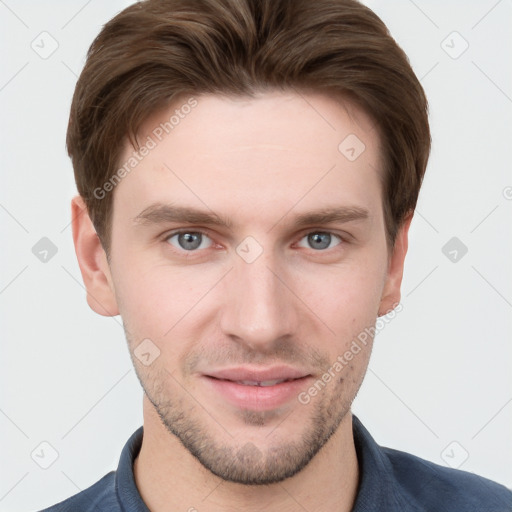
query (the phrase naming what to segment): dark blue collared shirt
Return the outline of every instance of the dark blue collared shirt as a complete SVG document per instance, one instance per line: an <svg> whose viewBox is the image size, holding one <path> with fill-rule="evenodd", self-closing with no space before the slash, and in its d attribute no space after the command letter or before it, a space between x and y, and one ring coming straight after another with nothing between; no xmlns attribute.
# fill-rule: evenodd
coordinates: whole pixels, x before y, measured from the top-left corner
<svg viewBox="0 0 512 512"><path fill-rule="evenodd" d="M504 486L474 474L441 466L404 452L379 446L359 420L353 414L353 432L359 466L360 478L356 500L352 512L512 512L512 492ZM87 489L41 512L149 512L136 487L133 471L133 463L141 448L144 427L140 427L130 438L123 449L117 470L111 472Z"/></svg>

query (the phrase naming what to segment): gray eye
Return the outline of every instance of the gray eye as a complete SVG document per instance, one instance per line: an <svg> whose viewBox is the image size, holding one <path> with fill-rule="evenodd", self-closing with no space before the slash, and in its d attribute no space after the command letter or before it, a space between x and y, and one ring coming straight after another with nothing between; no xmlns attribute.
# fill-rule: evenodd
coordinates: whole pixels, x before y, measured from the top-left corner
<svg viewBox="0 0 512 512"><path fill-rule="evenodd" d="M187 251L193 251L200 248L204 248L205 239L208 239L208 237L202 233L198 232L180 232L170 236L167 239L168 242L175 247ZM173 243L173 239L177 240L177 244Z"/></svg>
<svg viewBox="0 0 512 512"><path fill-rule="evenodd" d="M312 232L305 236L304 239L307 239L308 246L316 250L322 250L328 248L333 240L333 236L339 240L341 240L339 236L328 232Z"/></svg>

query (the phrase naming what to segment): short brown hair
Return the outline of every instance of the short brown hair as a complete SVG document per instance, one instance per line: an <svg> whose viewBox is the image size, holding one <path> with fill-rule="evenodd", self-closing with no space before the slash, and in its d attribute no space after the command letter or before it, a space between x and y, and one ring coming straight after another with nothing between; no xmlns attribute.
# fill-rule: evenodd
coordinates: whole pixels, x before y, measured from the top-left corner
<svg viewBox="0 0 512 512"><path fill-rule="evenodd" d="M107 255L110 247L113 193L99 199L95 193L116 172L125 139L138 148L137 134L144 121L153 113L168 106L178 95L208 93L251 97L256 92L272 89L324 91L343 94L355 101L377 125L382 143L382 162L383 206L388 246L393 247L398 229L409 212L414 211L429 156L431 143L427 99L406 55L391 36L385 25L374 12L355 0L145 0L128 7L106 24L89 49L86 63L77 83L72 103L67 136L67 149L72 160L78 192L84 199L90 216Z"/></svg>

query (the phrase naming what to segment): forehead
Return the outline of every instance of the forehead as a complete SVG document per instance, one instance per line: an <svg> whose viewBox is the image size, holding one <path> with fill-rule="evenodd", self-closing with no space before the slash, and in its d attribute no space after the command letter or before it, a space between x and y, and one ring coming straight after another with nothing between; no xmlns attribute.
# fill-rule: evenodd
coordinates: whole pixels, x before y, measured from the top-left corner
<svg viewBox="0 0 512 512"><path fill-rule="evenodd" d="M255 97L229 97L217 95L180 96L170 107L151 116L145 121L139 134L140 143L150 148L116 187L114 198L115 207L136 215L152 204L183 202L241 219L244 215L253 216L257 212L262 222L271 222L291 208L301 210L320 205L355 205L366 209L375 215L381 208L380 185L380 140L372 119L350 101L319 93L277 92L260 93ZM126 144L119 167L133 157L134 148Z"/></svg>

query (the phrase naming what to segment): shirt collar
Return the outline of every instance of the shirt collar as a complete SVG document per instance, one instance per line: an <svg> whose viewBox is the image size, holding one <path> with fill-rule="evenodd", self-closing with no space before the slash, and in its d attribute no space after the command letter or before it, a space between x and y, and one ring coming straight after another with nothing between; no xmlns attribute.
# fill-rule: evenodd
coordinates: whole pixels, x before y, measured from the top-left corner
<svg viewBox="0 0 512 512"><path fill-rule="evenodd" d="M359 468L359 482L357 495L352 512L372 512L378 509L382 511L393 510L400 510L404 504L396 485L396 481L393 476L393 471L390 461L357 417L352 414L354 440ZM133 463L140 450L143 436L143 425L132 434L123 449L115 478L115 488L118 500L123 511L128 512L150 512L141 497L136 486L133 470Z"/></svg>
<svg viewBox="0 0 512 512"><path fill-rule="evenodd" d="M375 510L386 511L406 510L408 504L404 503L395 480L391 463L386 455L357 417L352 414L354 440L359 468L359 484L356 498L352 512L374 512Z"/></svg>
<svg viewBox="0 0 512 512"><path fill-rule="evenodd" d="M131 436L123 448L115 478L115 490L121 509L125 512L150 512L140 495L136 486L133 468L133 464L141 448L143 436L143 426L141 426Z"/></svg>

